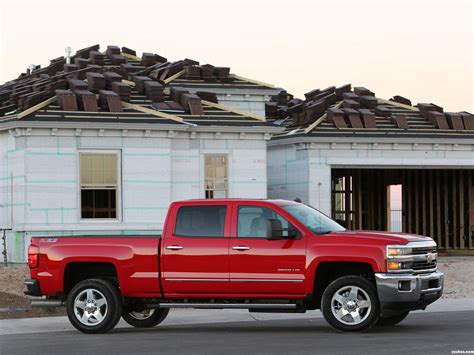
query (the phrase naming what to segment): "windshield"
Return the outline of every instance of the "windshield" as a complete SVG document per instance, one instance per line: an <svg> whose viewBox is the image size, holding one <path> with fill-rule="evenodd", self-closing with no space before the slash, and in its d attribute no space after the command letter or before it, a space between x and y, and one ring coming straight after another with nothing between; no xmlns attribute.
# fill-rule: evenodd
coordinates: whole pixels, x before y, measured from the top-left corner
<svg viewBox="0 0 474 355"><path fill-rule="evenodd" d="M301 203L297 204L285 205L281 207L293 216L313 232L317 234L324 234L332 232L343 231L346 229L325 215L315 209Z"/></svg>

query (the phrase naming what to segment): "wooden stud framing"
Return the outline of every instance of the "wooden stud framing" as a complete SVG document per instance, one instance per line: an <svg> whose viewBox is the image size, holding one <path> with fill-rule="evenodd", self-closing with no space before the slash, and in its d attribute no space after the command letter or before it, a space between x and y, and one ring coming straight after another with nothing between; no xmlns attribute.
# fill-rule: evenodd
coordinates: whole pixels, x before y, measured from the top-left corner
<svg viewBox="0 0 474 355"><path fill-rule="evenodd" d="M453 244L453 248L456 249L458 248L457 238L456 238L458 230L457 212L458 210L456 200L458 188L457 187L458 183L457 178L457 172L455 171L451 171L451 175L452 197L451 201L453 210L452 211L452 219L453 223L452 226Z"/></svg>
<svg viewBox="0 0 474 355"><path fill-rule="evenodd" d="M413 231L413 227L412 229L413 223L412 217L413 215L412 210L413 193L411 176L412 174L411 170L407 170L409 171L406 171L406 185L407 214L407 227L405 231L405 232L410 233L414 232Z"/></svg>
<svg viewBox="0 0 474 355"><path fill-rule="evenodd" d="M473 179L474 171L470 170L468 176L468 182L467 180L468 186L468 210L470 211L468 219L469 221L469 228L467 236L468 236L468 248L471 249L474 247L472 242L474 226L473 224L474 220L474 207L474 189L473 187L474 181Z"/></svg>
<svg viewBox="0 0 474 355"><path fill-rule="evenodd" d="M414 188L415 206L414 205L415 211L415 233L418 234L420 233L419 224L419 181L418 174L416 174L416 171L413 171L413 175L412 176L414 184Z"/></svg>
<svg viewBox="0 0 474 355"><path fill-rule="evenodd" d="M437 229L436 227L437 235L437 242L440 247L442 244L442 221L441 212L442 208L441 203L441 191L440 187L441 183L441 177L442 175L440 170L436 171L436 193L437 219L436 217L437 223Z"/></svg>
<svg viewBox="0 0 474 355"><path fill-rule="evenodd" d="M419 171L419 172L421 180L420 186L421 190L422 198L421 196L422 202L421 200L422 212L422 235L427 235L427 218L426 193L427 187L426 170L423 169Z"/></svg>
<svg viewBox="0 0 474 355"><path fill-rule="evenodd" d="M443 208L445 216L444 217L444 223L445 243L445 247L446 249L450 248L449 235L449 226L448 221L449 223L448 214L449 209L448 202L448 187L449 189L448 171L444 171L443 176L444 177L443 182L443 187L444 203Z"/></svg>
<svg viewBox="0 0 474 355"><path fill-rule="evenodd" d="M429 230L429 235L431 238L435 238L434 223L434 173L433 169L428 171L429 177L429 204L428 202L429 208L429 221L430 225Z"/></svg>
<svg viewBox="0 0 474 355"><path fill-rule="evenodd" d="M459 194L458 198L459 204L459 247L463 250L465 245L464 241L465 233L464 235L465 230L464 225L464 211L465 213L464 206L464 171L463 170L459 171L459 180L458 178L459 186Z"/></svg>

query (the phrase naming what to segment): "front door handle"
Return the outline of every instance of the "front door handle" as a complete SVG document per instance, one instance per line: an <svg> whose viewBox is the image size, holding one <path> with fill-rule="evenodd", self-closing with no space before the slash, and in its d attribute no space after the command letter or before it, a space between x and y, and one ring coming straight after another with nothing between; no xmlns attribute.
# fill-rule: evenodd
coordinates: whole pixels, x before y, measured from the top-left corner
<svg viewBox="0 0 474 355"><path fill-rule="evenodd" d="M183 247L178 245L169 245L171 246L167 246L166 249L173 250L179 250L183 249Z"/></svg>
<svg viewBox="0 0 474 355"><path fill-rule="evenodd" d="M249 250L250 250L250 247L246 246L235 246L231 248L234 250L242 251Z"/></svg>

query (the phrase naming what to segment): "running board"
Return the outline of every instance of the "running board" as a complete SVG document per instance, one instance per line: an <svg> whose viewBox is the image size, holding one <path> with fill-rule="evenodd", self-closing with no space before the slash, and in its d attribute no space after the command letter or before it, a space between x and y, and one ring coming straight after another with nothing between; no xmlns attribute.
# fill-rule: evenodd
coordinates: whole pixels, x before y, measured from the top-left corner
<svg viewBox="0 0 474 355"><path fill-rule="evenodd" d="M39 300L32 300L31 303L31 307L60 307L64 306L64 302L60 300L52 299L41 299Z"/></svg>
<svg viewBox="0 0 474 355"><path fill-rule="evenodd" d="M208 309L257 309L261 310L265 309L280 310L295 310L297 306L296 304L273 304L251 303L234 303L236 304L228 303L186 303L188 302L180 303L158 303L150 306L153 308L185 308Z"/></svg>

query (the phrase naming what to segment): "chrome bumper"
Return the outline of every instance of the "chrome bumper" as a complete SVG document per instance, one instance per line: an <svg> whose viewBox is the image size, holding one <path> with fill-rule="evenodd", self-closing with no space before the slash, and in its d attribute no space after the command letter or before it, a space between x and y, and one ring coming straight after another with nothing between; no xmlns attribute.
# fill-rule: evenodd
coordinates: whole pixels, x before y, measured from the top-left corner
<svg viewBox="0 0 474 355"><path fill-rule="evenodd" d="M424 309L426 306L440 298L442 294L444 277L442 272L437 271L427 274L410 275L380 273L376 273L375 276L382 315L387 316L398 313L419 309Z"/></svg>

